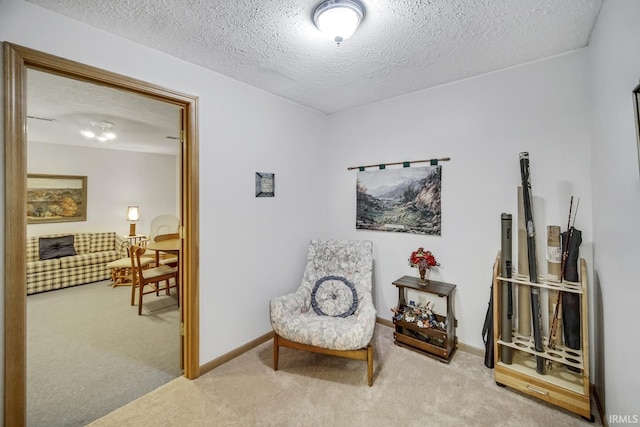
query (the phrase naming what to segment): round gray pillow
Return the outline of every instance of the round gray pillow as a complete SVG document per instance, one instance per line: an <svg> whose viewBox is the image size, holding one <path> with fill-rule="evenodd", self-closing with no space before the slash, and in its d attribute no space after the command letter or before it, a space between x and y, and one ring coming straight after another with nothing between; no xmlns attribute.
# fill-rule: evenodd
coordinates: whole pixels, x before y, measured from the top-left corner
<svg viewBox="0 0 640 427"><path fill-rule="evenodd" d="M315 312L319 315L324 315L334 317L346 317L353 314L357 308L358 304L358 298L355 286L345 278L340 276L325 276L317 281L311 293L311 304Z"/></svg>

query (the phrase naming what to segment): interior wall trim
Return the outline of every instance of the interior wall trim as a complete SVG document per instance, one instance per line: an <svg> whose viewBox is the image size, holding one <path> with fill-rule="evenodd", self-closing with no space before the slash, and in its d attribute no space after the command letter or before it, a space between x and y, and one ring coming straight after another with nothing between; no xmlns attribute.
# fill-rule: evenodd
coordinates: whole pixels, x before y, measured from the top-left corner
<svg viewBox="0 0 640 427"><path fill-rule="evenodd" d="M204 364L200 368L200 375L207 373L239 356L264 343L272 339L274 334L273 331L271 331L221 356Z"/></svg>

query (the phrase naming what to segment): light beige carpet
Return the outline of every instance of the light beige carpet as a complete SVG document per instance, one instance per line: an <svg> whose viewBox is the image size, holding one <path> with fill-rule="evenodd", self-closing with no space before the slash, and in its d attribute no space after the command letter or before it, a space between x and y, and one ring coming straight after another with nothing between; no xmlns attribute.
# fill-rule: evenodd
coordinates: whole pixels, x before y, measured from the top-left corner
<svg viewBox="0 0 640 427"><path fill-rule="evenodd" d="M484 366L482 357L458 351L449 365L393 344L392 328L377 324L374 342L376 355L373 387L368 387L366 381L366 363L283 348L280 352L279 371L272 370L272 341L265 343L193 381L181 377L92 423L92 427L115 426L432 426L556 426L601 425L598 419L592 424L571 413L496 385L493 379L493 371Z"/></svg>

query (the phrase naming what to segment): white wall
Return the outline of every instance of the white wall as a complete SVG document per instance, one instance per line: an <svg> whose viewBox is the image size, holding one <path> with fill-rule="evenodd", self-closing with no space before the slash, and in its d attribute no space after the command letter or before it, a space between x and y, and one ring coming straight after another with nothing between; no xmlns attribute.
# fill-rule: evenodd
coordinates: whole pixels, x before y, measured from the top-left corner
<svg viewBox="0 0 640 427"><path fill-rule="evenodd" d="M596 338L594 342L597 356L595 382L604 401L607 415L634 415L640 418L640 374L636 360L640 353L638 304L640 300L640 289L636 268L640 255L640 228L638 221L640 210L640 177L638 165L638 153L631 92L640 81L640 3L636 0L607 0L604 4L592 35L589 50L590 87L593 111L592 138L592 174L594 205L594 224L595 290L593 294L595 309Z"/></svg>
<svg viewBox="0 0 640 427"><path fill-rule="evenodd" d="M128 234L130 223L126 221L127 205L139 205L141 218L136 224L136 232L148 235L151 220L154 216L167 213L179 215L179 201L176 197L175 188L179 178L176 166L176 156L159 154L117 151L100 148L75 147L67 145L29 142L27 151L28 173L87 176L87 221L75 222L32 224L27 226L27 236L82 231L114 231L120 234Z"/></svg>
<svg viewBox="0 0 640 427"><path fill-rule="evenodd" d="M408 253L421 245L434 251L442 264L433 277L458 285L455 299L459 341L482 348L480 333L489 295L492 264L500 243L500 212L516 213L516 188L520 183L518 152L529 151L540 249L544 248L544 224L566 225L569 195L581 198L576 226L583 231L582 255L596 272L590 277L592 330L597 329L591 352L598 356L593 380L605 385L607 414L637 413L639 374L629 361L638 351L636 303L639 299L637 281L630 267L638 257L638 228L634 223L640 204L636 146L633 132L630 91L638 80L640 62L637 51L639 4L636 0L606 0L590 48L325 117L317 113L206 70L47 11L20 0L3 0L0 6L0 40L12 42L199 96L201 277L201 363L205 363L269 331L267 299L295 288L302 273L308 239L319 236L372 239L375 247L376 304L380 316L389 318L389 308L396 304L396 292L390 281L404 274L416 273L407 266ZM443 233L441 237L417 236L355 230L355 171L346 171L346 166L450 156L453 161L443 163ZM254 172L276 173L276 198L254 198ZM594 105L593 128L589 121L592 100ZM584 75L589 67L594 71L589 79Z"/></svg>
<svg viewBox="0 0 640 427"><path fill-rule="evenodd" d="M547 272L542 252L546 250L546 225L559 225L566 228L570 196L581 197L576 226L584 232L581 253L590 265L592 243L589 133L584 71L585 51L579 50L568 54L396 98L332 115L329 121L327 177L330 235L374 240L376 304L380 317L391 319L390 308L397 303L397 289L390 283L405 274L416 275L416 271L408 266L408 256L419 246L432 250L442 265L431 273L431 278L456 284L455 303L459 341L483 349L481 332L489 298L493 263L500 246L500 213L513 213L515 228L517 215L517 188L520 184L519 151L530 152L534 216L538 230L538 255L541 272ZM442 163L442 235L438 237L355 230L355 191L356 171L347 171L347 166L353 166L451 156L451 161Z"/></svg>
<svg viewBox="0 0 640 427"><path fill-rule="evenodd" d="M198 112L200 199L200 362L206 363L269 331L268 299L299 287L309 239L322 235L325 228L324 183L326 154L320 149L325 127L325 115L186 62L77 22L20 0L3 0L0 4L0 39L115 72L199 97ZM255 171L276 173L275 198L255 198ZM1 200L0 213L4 210Z"/></svg>

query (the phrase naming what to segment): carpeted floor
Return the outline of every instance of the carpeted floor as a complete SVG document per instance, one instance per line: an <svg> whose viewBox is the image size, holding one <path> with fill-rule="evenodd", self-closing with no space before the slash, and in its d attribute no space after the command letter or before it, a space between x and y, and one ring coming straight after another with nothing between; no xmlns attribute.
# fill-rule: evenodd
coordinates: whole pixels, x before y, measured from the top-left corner
<svg viewBox="0 0 640 427"><path fill-rule="evenodd" d="M272 369L272 341L265 343L193 381L180 377L102 418L92 423L90 427L131 426L420 426L555 426L602 425L596 415L596 423L589 423L579 416L508 389L498 387L493 380L493 371L486 368L481 357L458 351L449 365L393 344L392 328L377 324L374 342L376 356L373 387L368 387L366 381L366 363L284 348L280 349L280 364L278 372ZM594 405L592 413L597 413Z"/></svg>
<svg viewBox="0 0 640 427"><path fill-rule="evenodd" d="M130 286L112 288L110 280L27 296L27 422L29 427L69 427L82 426L108 413L182 375L179 365L179 311L175 296L145 296L142 316L137 315L137 306L130 306Z"/></svg>

